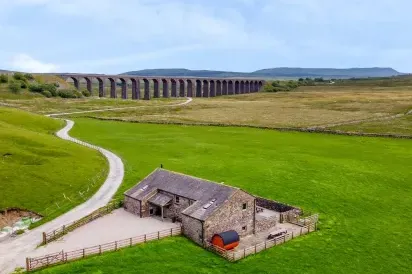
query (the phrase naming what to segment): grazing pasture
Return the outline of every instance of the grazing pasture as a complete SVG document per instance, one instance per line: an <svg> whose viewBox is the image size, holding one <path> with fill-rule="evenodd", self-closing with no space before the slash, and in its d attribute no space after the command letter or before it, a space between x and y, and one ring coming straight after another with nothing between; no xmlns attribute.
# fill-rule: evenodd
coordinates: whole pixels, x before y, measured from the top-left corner
<svg viewBox="0 0 412 274"><path fill-rule="evenodd" d="M412 190L410 166L412 151L412 142L408 140L381 138L340 136L242 128L136 124L78 118L73 133L77 137L112 150L124 159L126 167L125 181L118 193L118 197L127 189L161 164L166 168L236 186L255 194L302 207L305 211L320 212L319 231L233 264L226 261L198 247L182 237L165 240L46 270L43 273L86 273L90 272L109 273L115 272L132 273L138 271L156 273L162 273L166 270L171 273L225 273L229 272L250 273L407 273L412 271L409 263L412 258L412 235L408 224L411 218Z"/></svg>

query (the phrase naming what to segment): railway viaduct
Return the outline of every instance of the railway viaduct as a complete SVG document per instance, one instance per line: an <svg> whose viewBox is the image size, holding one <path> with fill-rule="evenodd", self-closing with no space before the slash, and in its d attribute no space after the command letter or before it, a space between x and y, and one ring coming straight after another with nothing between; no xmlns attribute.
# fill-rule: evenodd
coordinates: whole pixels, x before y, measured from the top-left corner
<svg viewBox="0 0 412 274"><path fill-rule="evenodd" d="M232 95L258 92L264 84L264 80L249 78L213 78L191 77L151 77L131 75L111 75L89 74L56 74L65 80L72 79L76 89L80 89L80 82L85 80L87 90L93 95L92 84L97 81L98 85L98 93L99 97L106 97L105 83L110 86L110 98L118 98L116 88L119 83L121 87L121 99L128 99L128 88L131 87L131 91L132 99L139 100L139 99L150 100L151 98L188 97L213 97L225 95ZM143 86L143 91L141 95L141 83Z"/></svg>

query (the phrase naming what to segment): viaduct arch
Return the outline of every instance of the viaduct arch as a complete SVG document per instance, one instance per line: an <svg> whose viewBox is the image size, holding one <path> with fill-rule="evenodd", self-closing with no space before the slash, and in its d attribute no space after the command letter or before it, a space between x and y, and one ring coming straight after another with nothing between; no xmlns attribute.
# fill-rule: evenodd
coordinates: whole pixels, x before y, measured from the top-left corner
<svg viewBox="0 0 412 274"><path fill-rule="evenodd" d="M216 78L194 77L151 77L131 75L113 75L91 74L57 74L65 80L72 79L75 89L80 89L80 83L86 83L86 88L93 96L93 83L97 84L98 88L97 93L99 97L106 97L107 93L112 98L118 98L118 86L120 86L121 99L127 99L130 97L134 100L141 100L139 99L150 100L151 98L188 97L202 97L206 98L211 97L252 93L260 91L265 82L263 79L241 78Z"/></svg>

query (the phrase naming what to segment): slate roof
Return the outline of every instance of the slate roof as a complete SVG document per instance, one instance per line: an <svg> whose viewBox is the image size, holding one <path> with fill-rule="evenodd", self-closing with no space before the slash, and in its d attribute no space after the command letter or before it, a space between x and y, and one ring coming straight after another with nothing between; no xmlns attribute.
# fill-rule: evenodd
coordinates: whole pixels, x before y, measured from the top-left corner
<svg viewBox="0 0 412 274"><path fill-rule="evenodd" d="M191 199L197 201L181 212L184 214L200 220L205 220L221 205L231 197L238 189L233 187L195 177L158 168L144 179L137 185L125 192L125 195L138 200L143 200L155 190L162 190L172 194ZM158 192L153 198L159 194Z"/></svg>
<svg viewBox="0 0 412 274"><path fill-rule="evenodd" d="M165 194L161 193L157 193L157 194L150 198L148 201L149 202L156 205L160 206L164 206L170 202L173 198L172 196Z"/></svg>

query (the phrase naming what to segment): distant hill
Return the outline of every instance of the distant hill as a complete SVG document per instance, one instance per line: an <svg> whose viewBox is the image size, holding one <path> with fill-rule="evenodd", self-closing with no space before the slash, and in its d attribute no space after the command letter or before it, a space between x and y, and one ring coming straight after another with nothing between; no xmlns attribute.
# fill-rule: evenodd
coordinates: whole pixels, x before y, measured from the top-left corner
<svg viewBox="0 0 412 274"><path fill-rule="evenodd" d="M278 78L304 78L308 77L313 78L317 77L330 78L356 78L379 77L385 77L403 75L403 74L391 68L381 68L377 67L371 68L349 68L345 69L323 68L298 68L281 67L277 68L272 68L259 70L248 73L224 71L202 70L191 70L178 68L174 69L150 69L135 71L130 71L121 74L148 76L175 76L198 77L219 77L223 78L238 77Z"/></svg>

